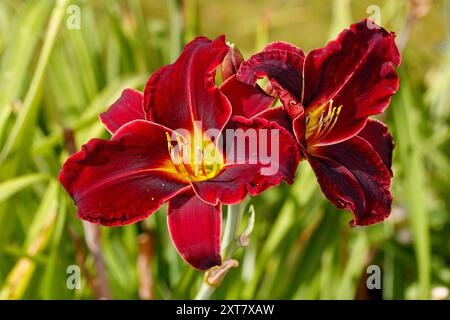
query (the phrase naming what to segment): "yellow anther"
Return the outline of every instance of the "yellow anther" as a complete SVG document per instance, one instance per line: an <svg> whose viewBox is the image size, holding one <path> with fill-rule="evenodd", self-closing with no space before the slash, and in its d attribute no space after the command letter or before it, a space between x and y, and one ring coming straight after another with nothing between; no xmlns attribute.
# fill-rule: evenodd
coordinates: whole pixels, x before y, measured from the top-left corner
<svg viewBox="0 0 450 320"><path fill-rule="evenodd" d="M315 143L329 135L336 123L342 108L342 105L338 107L333 107L333 100L329 100L308 114L306 120L306 139L311 145Z"/></svg>

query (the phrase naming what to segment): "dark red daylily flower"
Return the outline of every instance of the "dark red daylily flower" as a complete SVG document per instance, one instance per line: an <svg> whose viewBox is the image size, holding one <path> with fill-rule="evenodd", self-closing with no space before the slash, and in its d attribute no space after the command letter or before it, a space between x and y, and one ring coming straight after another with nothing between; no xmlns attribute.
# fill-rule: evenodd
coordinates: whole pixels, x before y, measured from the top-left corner
<svg viewBox="0 0 450 320"><path fill-rule="evenodd" d="M369 20L364 20L351 26L323 48L313 50L305 55L302 50L289 43L277 42L271 44L242 64L237 74L237 79L247 84L255 85L257 78L267 77L280 99L291 121L287 121L281 117L283 126L291 128L298 141L301 148L302 157L308 160L314 170L323 193L338 208L350 209L354 214L352 225L365 225L382 221L390 215L392 199L390 185L392 175L391 164L393 145L392 138L384 124L368 117L382 112L388 107L391 97L398 89L398 77L393 67L400 65L400 56L394 41L395 33L389 33Z"/></svg>
<svg viewBox="0 0 450 320"><path fill-rule="evenodd" d="M121 97L99 118L113 135L111 140L92 139L66 161L61 171L59 179L78 207L78 215L81 219L109 226L125 225L146 218L167 201L169 231L174 244L182 257L195 268L206 269L220 264L221 204L237 204L248 194L255 195L284 180L291 184L300 158L298 146L290 133L276 122L267 117L254 117L261 110L265 110L274 101L260 89L236 81L235 74L240 62L234 59L240 55L231 52L223 36L213 41L199 36L186 46L177 61L156 71L148 81L144 94L127 88ZM279 171L271 176L265 176L260 170L266 165L260 162L254 163L247 161L251 155L247 152L238 155L238 162L231 158L219 146L219 141L223 141L221 133L229 129L251 129L255 131L275 129L279 134ZM215 70L224 60L223 73L227 81L219 88L215 86ZM252 143L265 144L258 136ZM219 131L217 136L207 133L213 129ZM186 135L201 136L200 140L192 139ZM205 152L212 145L212 149Z"/></svg>

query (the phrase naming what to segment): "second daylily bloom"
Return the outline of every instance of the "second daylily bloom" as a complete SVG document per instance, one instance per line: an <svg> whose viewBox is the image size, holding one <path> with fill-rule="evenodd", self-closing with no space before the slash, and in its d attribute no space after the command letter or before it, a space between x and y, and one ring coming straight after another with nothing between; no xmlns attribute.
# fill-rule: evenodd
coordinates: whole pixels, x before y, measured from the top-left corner
<svg viewBox="0 0 450 320"><path fill-rule="evenodd" d="M125 90L120 98L100 117L105 126L113 135L111 140L93 139L83 146L82 150L68 158L61 171L59 179L78 207L78 216L84 220L109 226L124 225L144 219L167 202L169 232L174 244L182 257L189 263L200 270L221 264L220 247L222 204L235 204L241 202L247 194L255 195L284 180L291 184L299 160L298 147L290 133L276 122L265 118L254 117L256 113L267 108L274 100L261 90L236 81L230 56L225 60L228 64L224 68L224 77L228 79L219 89L215 84L215 70L222 62L230 49L222 36L213 41L203 37L198 37L188 44L177 61L156 71L148 81L144 94L130 89ZM269 151L271 146L259 133L277 135L279 150L277 161L278 171L271 175L265 175L261 170L268 164L253 160L249 145L232 159L221 145L226 130L245 132L252 130L256 139L252 144Z"/></svg>
<svg viewBox="0 0 450 320"><path fill-rule="evenodd" d="M326 197L337 207L351 210L355 214L351 225L366 225L381 221L390 215L392 199L390 187L392 173L391 164L393 145L392 138L384 124L368 117L382 112L388 107L391 97L398 89L398 77L393 67L400 65L400 56L394 41L395 33L389 33L369 20L364 20L351 26L323 48L313 50L305 55L302 50L288 43L280 42L273 43L241 65L237 78L244 83L255 85L257 79L266 76L270 81L272 88L278 95L290 120L279 114L281 123L292 130L301 148L302 157L308 160L316 175L321 188Z"/></svg>

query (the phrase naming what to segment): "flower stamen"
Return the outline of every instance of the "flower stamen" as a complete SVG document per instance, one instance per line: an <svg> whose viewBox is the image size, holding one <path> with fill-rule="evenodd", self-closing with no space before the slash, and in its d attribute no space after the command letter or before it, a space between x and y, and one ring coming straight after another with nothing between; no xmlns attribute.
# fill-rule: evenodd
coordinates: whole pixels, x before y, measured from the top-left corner
<svg viewBox="0 0 450 320"><path fill-rule="evenodd" d="M308 114L306 118L306 132L305 136L308 144L312 145L329 135L336 124L340 113L343 106L342 105L338 107L333 106L334 101L330 99L320 106Z"/></svg>
<svg viewBox="0 0 450 320"><path fill-rule="evenodd" d="M166 131L166 136L168 143L168 149L172 163L177 173L182 175L188 180L196 182L210 179L216 176L223 166L223 159L216 148L212 149L211 154L205 153L208 144L204 144L203 148L198 145L190 145L188 141L181 135L175 132L175 139L171 138L170 134ZM177 142L174 147L173 142Z"/></svg>

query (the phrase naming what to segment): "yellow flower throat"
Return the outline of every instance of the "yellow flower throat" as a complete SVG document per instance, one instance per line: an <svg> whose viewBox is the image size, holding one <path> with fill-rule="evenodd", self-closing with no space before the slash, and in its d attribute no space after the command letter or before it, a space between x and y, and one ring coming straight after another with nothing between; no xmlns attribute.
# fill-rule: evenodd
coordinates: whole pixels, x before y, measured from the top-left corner
<svg viewBox="0 0 450 320"><path fill-rule="evenodd" d="M306 129L305 138L309 145L313 145L330 134L335 125L337 121L342 108L342 105L338 107L333 106L333 100L329 100L309 113L308 114L306 120Z"/></svg>
<svg viewBox="0 0 450 320"><path fill-rule="evenodd" d="M167 131L166 134L168 145L168 149L172 163L177 173L190 181L195 182L203 181L211 179L215 177L223 167L224 161L222 156L215 146L213 142L209 140L205 140L198 136L194 138L194 143L190 143L182 134L175 133L176 141L175 147L173 144L173 140Z"/></svg>

